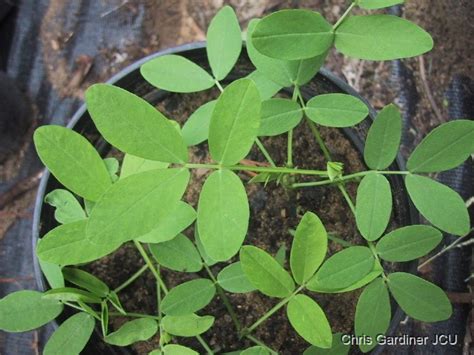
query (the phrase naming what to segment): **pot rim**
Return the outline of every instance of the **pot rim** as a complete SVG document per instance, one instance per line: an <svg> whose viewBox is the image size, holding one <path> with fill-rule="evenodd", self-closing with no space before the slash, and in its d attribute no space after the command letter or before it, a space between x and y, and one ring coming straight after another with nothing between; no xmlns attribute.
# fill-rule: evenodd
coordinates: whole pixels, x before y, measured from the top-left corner
<svg viewBox="0 0 474 355"><path fill-rule="evenodd" d="M34 208L32 227L32 237L33 263L36 285L41 292L47 289L39 262L35 253L40 231L41 217L44 200L44 197L50 176L49 170L44 168L37 191ZM196 50L204 50L206 47L206 41L197 41L161 50L144 57L127 66L114 75L104 83L111 84L117 84L120 80L124 79L130 74L140 69L141 65L157 57L169 54L179 54L187 51ZM369 109L368 117L373 123L373 117L377 116L377 111L372 107L368 100L363 97L352 87L342 79L323 66L317 73L331 82L337 87L343 91L358 98L364 102ZM400 322L404 319L405 314L397 304L397 308L393 314L389 327L386 334L393 334L396 330ZM74 114L66 127L72 130L87 111L86 105L84 102ZM412 223L417 223L419 220L419 216L414 208L413 204L409 198L407 198L407 206L409 209L409 218ZM361 153L363 151L360 140L355 138L355 135L350 133L349 129L343 129L348 137ZM401 169L405 168L405 161L398 151L395 162ZM381 354L385 346L383 345L378 345L372 350L371 354ZM409 267L407 271L411 273L416 273L416 260L409 263ZM50 322L55 330L58 326L57 320L54 320ZM245 41L242 46L245 48Z"/></svg>

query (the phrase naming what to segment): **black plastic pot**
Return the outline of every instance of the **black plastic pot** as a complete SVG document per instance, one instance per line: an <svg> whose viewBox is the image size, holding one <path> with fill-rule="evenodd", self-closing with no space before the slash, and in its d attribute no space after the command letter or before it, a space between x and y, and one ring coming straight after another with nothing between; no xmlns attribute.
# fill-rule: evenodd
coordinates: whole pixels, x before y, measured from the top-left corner
<svg viewBox="0 0 474 355"><path fill-rule="evenodd" d="M205 49L205 43L201 42L184 45L158 52L143 59L126 68L112 78L108 82L138 95L153 104L157 104L169 94L150 85L141 77L139 69L142 64L158 56L172 53L181 55L193 61L204 68L209 69ZM46 170L41 180L39 187L35 205L32 235L33 250L35 249L39 238L57 225L54 216L54 208L43 203L45 194L62 185ZM361 97L348 84L325 69L321 69L312 81L302 89L302 93L306 100L317 94L333 92L347 93L357 97L362 100L368 105L370 120L374 119L376 112L365 99ZM392 193L394 197L394 217L398 225L406 225L418 223L418 215L410 202L400 175L390 175L389 179L392 187ZM106 155L110 148L109 144L103 140L97 131L84 105L75 113L68 127L90 138L97 149L101 154ZM363 143L370 124L369 120L364 120L357 128L341 129L359 152L363 153ZM244 49L236 67L226 79L231 80L248 75L253 69ZM388 334L395 334L398 325L404 316L403 311L396 305L392 303L393 315ZM35 276L39 290L47 290L46 283L39 266L36 256L34 257ZM396 171L404 168L404 162L399 155L391 168ZM406 263L401 269L408 272L416 272L416 263ZM108 347L107 353L127 353L127 349ZM95 351L100 341L98 332L97 337L90 342L92 347L89 351ZM382 354L383 347L379 346L373 350L373 354ZM352 354L360 353L357 347L353 347Z"/></svg>

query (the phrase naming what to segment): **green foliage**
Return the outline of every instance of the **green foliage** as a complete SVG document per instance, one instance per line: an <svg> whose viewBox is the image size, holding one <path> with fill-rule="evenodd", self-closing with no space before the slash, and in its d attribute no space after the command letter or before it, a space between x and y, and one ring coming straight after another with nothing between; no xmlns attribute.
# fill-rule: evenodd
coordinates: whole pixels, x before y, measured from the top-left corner
<svg viewBox="0 0 474 355"><path fill-rule="evenodd" d="M270 353L268 350L260 346L253 346L255 347L248 348L240 352L240 355L269 355Z"/></svg>
<svg viewBox="0 0 474 355"><path fill-rule="evenodd" d="M308 59L325 53L331 45L334 37L331 26L319 13L311 11L297 9L299 10L282 10L269 15L262 19L256 26L252 36L252 43L258 51L267 56L280 59L291 60Z"/></svg>
<svg viewBox="0 0 474 355"><path fill-rule="evenodd" d="M264 251L254 246L245 246L241 248L240 255L240 260L243 271L252 285L261 292L269 296L282 298L287 297L295 290L295 284L291 277L273 257Z"/></svg>
<svg viewBox="0 0 474 355"><path fill-rule="evenodd" d="M80 196L93 201L97 200L108 189L112 183L109 174L103 161L95 149L82 135L64 127L50 125L52 126L42 126L35 131L33 139L38 154L41 160L61 184Z"/></svg>
<svg viewBox="0 0 474 355"><path fill-rule="evenodd" d="M244 186L238 177L231 171L223 169L212 173L206 180L202 188L199 200L198 211L197 225L201 242L206 252L213 260L220 261L226 261L236 254L239 250L244 240L247 231L249 219L249 207L247 197Z"/></svg>
<svg viewBox="0 0 474 355"><path fill-rule="evenodd" d="M221 80L225 78L238 60L242 47L242 40L240 26L236 15L233 9L229 6L224 6L213 18L208 28L207 35L207 44L206 48L210 66L214 75L217 80Z"/></svg>
<svg viewBox="0 0 474 355"><path fill-rule="evenodd" d="M104 337L105 342L113 345L122 346L127 346L139 341L143 341L148 339L155 335L158 330L158 324L155 320L146 318L142 318L129 321L124 324L116 331Z"/></svg>
<svg viewBox="0 0 474 355"><path fill-rule="evenodd" d="M253 81L249 79L239 79L226 87L218 99L212 113L209 131L209 149L213 159L218 162L224 165L232 165L238 162L248 154L257 136L260 123L260 114L261 106L259 92Z"/></svg>
<svg viewBox="0 0 474 355"><path fill-rule="evenodd" d="M164 314L174 316L183 316L197 311L205 307L214 297L216 289L212 281L208 279L200 278L185 282L173 288L163 299L161 304L162 308L161 310Z"/></svg>
<svg viewBox="0 0 474 355"><path fill-rule="evenodd" d="M102 281L93 275L85 271L75 268L69 268L69 267L62 270L65 280L75 285L85 289L96 295L100 297L106 297L109 293L109 287Z"/></svg>
<svg viewBox="0 0 474 355"><path fill-rule="evenodd" d="M377 244L376 248L377 252L382 259L393 262L403 262L413 260L421 257L427 254L435 248L442 241L442 233L433 227L422 225L413 225L400 228L389 233L382 238Z"/></svg>
<svg viewBox="0 0 474 355"><path fill-rule="evenodd" d="M261 121L258 136L275 136L286 132L297 126L300 122L303 116L303 112L299 104L291 100L279 98L274 98L262 102L261 113Z"/></svg>
<svg viewBox="0 0 474 355"><path fill-rule="evenodd" d="M184 125L182 131L183 138L188 146L196 145L203 142L208 139L210 122L212 114L216 104L216 100L212 100L199 107L188 119Z"/></svg>
<svg viewBox="0 0 474 355"><path fill-rule="evenodd" d="M182 163L187 161L187 149L183 139L170 121L150 104L137 96L121 88L106 84L95 84L86 91L85 98L88 110L98 130L107 141L124 152L146 159L174 163ZM94 200L98 198L88 198ZM107 178L110 179L107 172Z"/></svg>
<svg viewBox="0 0 474 355"><path fill-rule="evenodd" d="M167 345L163 348L163 355L199 355L199 353L187 347L179 345L171 344Z"/></svg>
<svg viewBox="0 0 474 355"><path fill-rule="evenodd" d="M61 355L65 353L66 349L68 353L75 354L79 354L83 349L89 340L94 329L95 322L92 316L84 312L80 312L72 316L62 323L54 332L46 344L43 354L46 355Z"/></svg>
<svg viewBox="0 0 474 355"><path fill-rule="evenodd" d="M80 301L86 303L101 303L100 297L91 292L71 287L64 287L62 288L58 288L49 290L43 294L43 298L48 299L57 300L67 302L78 302Z"/></svg>
<svg viewBox="0 0 474 355"><path fill-rule="evenodd" d="M308 296L300 294L291 299L287 307L287 313L289 321L298 334L311 344L323 348L331 348L332 342L332 337L331 328L324 312L318 304Z"/></svg>
<svg viewBox="0 0 474 355"><path fill-rule="evenodd" d="M353 96L345 94L326 94L313 97L312 99L308 101L305 111L309 119L318 124L330 127L350 127L362 121L368 114L368 109L365 103Z"/></svg>
<svg viewBox="0 0 474 355"><path fill-rule="evenodd" d="M356 307L355 322L355 335L362 337L370 337L372 344L361 344L359 346L363 352L367 352L373 349L377 344L377 336L386 332L389 326L391 315L391 310L389 294L386 286L382 278L378 278L367 286L361 294Z"/></svg>
<svg viewBox="0 0 474 355"><path fill-rule="evenodd" d="M383 175L375 173L370 173L363 178L357 190L356 215L357 226L363 237L369 241L373 241L379 238L386 229L389 222L392 209L392 197L390 185L388 181Z"/></svg>
<svg viewBox="0 0 474 355"><path fill-rule="evenodd" d="M350 345L346 345L342 342L341 338L343 334L339 333L333 334L332 345L330 349L325 349L314 346L311 346L304 351L303 355L347 355L350 349Z"/></svg>
<svg viewBox="0 0 474 355"><path fill-rule="evenodd" d="M121 179L125 178L131 175L156 169L164 169L168 167L169 163L162 162L154 160L150 160L142 158L129 154L125 154L122 165L120 175Z"/></svg>
<svg viewBox="0 0 474 355"><path fill-rule="evenodd" d="M64 279L61 268L59 265L38 259L40 267L41 270L49 284L51 288L59 288L64 287Z"/></svg>
<svg viewBox="0 0 474 355"><path fill-rule="evenodd" d="M56 300L43 298L43 294L37 291L23 290L11 293L0 300L0 329L4 331L13 332L23 332L35 329L49 322L58 316L63 311L63 305Z"/></svg>
<svg viewBox="0 0 474 355"><path fill-rule="evenodd" d="M377 15L353 16L348 18L336 29L335 44L336 48L345 55L356 58L370 60L389 60L412 57L420 55L429 51L433 48L433 41L430 35L420 27L409 21L396 16L376 14Z"/></svg>
<svg viewBox="0 0 474 355"><path fill-rule="evenodd" d="M150 251L160 265L161 265L172 270L183 272L197 272L201 270L203 266L199 252L191 241L187 237L182 234L178 234L176 237L169 241L157 244L150 244Z"/></svg>
<svg viewBox="0 0 474 355"><path fill-rule="evenodd" d="M152 59L141 66L140 71L145 80L157 88L173 92L185 93L196 92L208 89L215 85L214 78L203 69L188 59L178 55L165 55Z"/></svg>
<svg viewBox="0 0 474 355"><path fill-rule="evenodd" d="M117 174L119 170L119 163L117 159L112 157L108 158L103 159L105 165L110 177L112 181L112 182L116 182L119 178Z"/></svg>
<svg viewBox="0 0 474 355"><path fill-rule="evenodd" d="M374 263L374 258L372 253L369 248L361 246L353 246L345 249L335 254L325 261L314 277L308 282L308 289L312 290L312 283L314 282L326 288L337 289L347 287L360 280L372 270Z"/></svg>
<svg viewBox="0 0 474 355"><path fill-rule="evenodd" d="M218 273L217 280L219 284L224 290L233 293L247 293L255 290L255 288L250 282L245 274L242 269L241 262L236 262L227 266Z"/></svg>
<svg viewBox="0 0 474 355"><path fill-rule="evenodd" d="M430 222L438 228L449 233L462 236L468 233L470 228L470 221L468 212L463 200L458 193L446 186L427 177L411 174L406 176L405 181L408 192L414 204L420 213Z"/></svg>
<svg viewBox="0 0 474 355"><path fill-rule="evenodd" d="M290 256L290 264L294 279L299 284L303 284L311 278L324 260L327 250L328 239L327 238L327 233L320 219L313 213L307 212L303 217L298 225L292 245Z"/></svg>
<svg viewBox="0 0 474 355"><path fill-rule="evenodd" d="M64 224L86 219L86 214L79 202L72 193L66 190L62 189L56 189L49 193L45 197L44 202L56 208L55 211L55 219L60 223Z"/></svg>
<svg viewBox="0 0 474 355"><path fill-rule="evenodd" d="M255 83L255 84L259 92L261 99L264 100L268 99L272 97L282 89L282 86L271 80L266 76L262 74L259 70L255 70L246 77L251 80ZM247 47L247 51L249 50Z"/></svg>
<svg viewBox="0 0 474 355"><path fill-rule="evenodd" d="M383 8L392 6L397 4L401 4L404 3L404 0L356 0L357 5L362 8L365 9L370 10Z"/></svg>
<svg viewBox="0 0 474 355"><path fill-rule="evenodd" d="M388 285L391 293L404 312L409 316L415 319L427 322L435 322L448 319L452 313L452 307L450 302L445 293L437 286L416 276L406 273L399 272L388 275Z"/></svg>
<svg viewBox="0 0 474 355"><path fill-rule="evenodd" d="M422 173L437 172L452 169L464 162L470 155L474 153L474 121L468 120L455 120L441 125L430 132L416 148L410 156L407 163L407 167L411 172Z"/></svg>
<svg viewBox="0 0 474 355"><path fill-rule="evenodd" d="M214 321L214 316L199 316L193 313L188 315L178 316L170 316L168 315L163 318L162 323L163 329L170 334L183 337L190 337L198 335L203 333L207 331L213 325Z"/></svg>
<svg viewBox="0 0 474 355"><path fill-rule="evenodd" d="M375 170L379 170L386 169L394 160L397 154L400 142L402 130L402 122L400 112L396 105L391 104L386 106L378 113L377 117L370 127L365 144L364 153L364 159L368 167Z"/></svg>

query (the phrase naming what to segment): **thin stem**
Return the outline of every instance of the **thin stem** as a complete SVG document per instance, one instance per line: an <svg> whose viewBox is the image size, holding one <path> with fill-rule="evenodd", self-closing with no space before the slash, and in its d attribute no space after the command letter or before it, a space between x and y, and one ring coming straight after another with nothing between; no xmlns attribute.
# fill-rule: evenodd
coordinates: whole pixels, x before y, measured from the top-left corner
<svg viewBox="0 0 474 355"><path fill-rule="evenodd" d="M446 246L440 251L431 257L429 258L418 266L417 269L419 271L425 266L433 261L442 255L460 244L464 239L467 235L466 236L460 237L450 244Z"/></svg>
<svg viewBox="0 0 474 355"><path fill-rule="evenodd" d="M73 304L69 302L63 302L63 304L80 311L85 312L92 315L95 318L100 321L101 321L101 317L95 312L94 313L91 308L91 311L88 311L81 307Z"/></svg>
<svg viewBox="0 0 474 355"><path fill-rule="evenodd" d="M127 312L124 314L123 314L119 312L110 312L109 315L112 316L125 317L142 318L146 318L158 320L160 319L156 316L145 314L131 312Z"/></svg>
<svg viewBox="0 0 474 355"><path fill-rule="evenodd" d="M210 347L208 345L203 339L201 336L197 335L196 338L206 351L208 355L213 355L214 353Z"/></svg>
<svg viewBox="0 0 474 355"><path fill-rule="evenodd" d="M292 150L293 152L293 130L292 128L289 132L288 130L287 139L287 161L286 166L290 168L293 167Z"/></svg>
<svg viewBox="0 0 474 355"><path fill-rule="evenodd" d="M327 161L332 161L329 151L326 146L321 136L319 131L316 126L310 119L306 118L306 121L310 128L323 153Z"/></svg>
<svg viewBox="0 0 474 355"><path fill-rule="evenodd" d="M266 345L266 344L249 334L245 336L245 337L255 343L255 344L264 348L273 355L278 355L278 353L273 350Z"/></svg>
<svg viewBox="0 0 474 355"><path fill-rule="evenodd" d="M136 247L140 253L146 264L155 277L159 283L164 293L166 294L168 293L168 289L167 288L153 264L148 255L142 246L138 241L134 241L134 243Z"/></svg>
<svg viewBox="0 0 474 355"><path fill-rule="evenodd" d="M342 183L338 183L338 188L341 192L350 208L355 218L356 213L356 209L354 204L352 200L347 191Z"/></svg>
<svg viewBox="0 0 474 355"><path fill-rule="evenodd" d="M148 265L144 265L128 279L115 289L114 290L115 293L119 293L122 290L128 286L132 283L139 277L148 269Z"/></svg>
<svg viewBox="0 0 474 355"><path fill-rule="evenodd" d="M240 323L234 310L229 300L225 294L225 293L218 283L216 279L208 265L204 263L204 267L212 280L215 284L218 293L228 311L229 315L230 315L237 330L237 332L240 332L241 328L242 328Z"/></svg>
<svg viewBox="0 0 474 355"><path fill-rule="evenodd" d="M292 185L293 188L308 187L326 185L335 184L339 184L343 181L352 180L366 175L372 173L377 173L387 175L406 175L410 173L407 171L382 171L370 170L368 171L364 171L351 174L340 177L334 180L323 180L311 182L300 183L296 183Z"/></svg>
<svg viewBox="0 0 474 355"><path fill-rule="evenodd" d="M256 137L256 141L255 141L258 147L267 160L271 165L272 167L276 167L276 165L274 161L271 157L269 153L266 149L263 144L258 137L257 139Z"/></svg>
<svg viewBox="0 0 474 355"><path fill-rule="evenodd" d="M349 14L356 4L355 0L338 20L334 26L333 26L332 30L333 32L336 30Z"/></svg>
<svg viewBox="0 0 474 355"><path fill-rule="evenodd" d="M236 171L242 171L265 172L276 173L291 174L312 175L323 176L327 176L327 172L320 170L313 170L292 168L278 167L261 167L240 165L226 166L225 167L217 164L194 164L188 163L183 165L184 167L189 168L219 169L223 168Z"/></svg>
<svg viewBox="0 0 474 355"><path fill-rule="evenodd" d="M245 336L249 334L254 330L261 324L264 322L276 312L284 306L296 295L302 290L304 289L305 285L302 285L297 289L289 296L284 299L278 303L261 317L248 328L244 329L243 330L243 334L241 335Z"/></svg>
<svg viewBox="0 0 474 355"><path fill-rule="evenodd" d="M224 90L219 81L216 79L215 82L216 85L221 92L225 91Z"/></svg>

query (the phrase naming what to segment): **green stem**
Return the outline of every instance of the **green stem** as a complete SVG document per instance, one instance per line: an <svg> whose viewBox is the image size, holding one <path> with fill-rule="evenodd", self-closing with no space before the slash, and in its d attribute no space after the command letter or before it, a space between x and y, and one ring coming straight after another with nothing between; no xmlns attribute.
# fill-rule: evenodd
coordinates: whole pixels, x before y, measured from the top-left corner
<svg viewBox="0 0 474 355"><path fill-rule="evenodd" d="M321 136L319 131L314 123L310 119L306 118L306 121L310 128L323 153L327 161L332 161L329 151L326 146Z"/></svg>
<svg viewBox="0 0 474 355"><path fill-rule="evenodd" d="M222 93L224 90L220 83L217 79L215 79L215 83L218 88Z"/></svg>
<svg viewBox="0 0 474 355"><path fill-rule="evenodd" d="M291 174L312 175L323 176L327 176L327 172L320 170L313 170L292 168L278 167L261 167L241 165L225 166L220 165L216 164L196 164L188 163L183 165L183 167L188 168L220 169L223 168L236 171L244 171L263 172L276 173Z"/></svg>
<svg viewBox="0 0 474 355"><path fill-rule="evenodd" d="M101 321L101 318L96 312L88 311L81 307L73 304L69 302L63 302L63 304L80 311L83 312L85 312L91 315L98 320Z"/></svg>
<svg viewBox="0 0 474 355"><path fill-rule="evenodd" d="M148 255L142 246L138 241L134 241L134 243L136 247L140 253L146 264L155 277L159 283L164 293L166 294L168 293L168 289L167 288L153 264Z"/></svg>
<svg viewBox="0 0 474 355"><path fill-rule="evenodd" d="M148 265L143 265L141 269L140 269L136 272L128 279L114 290L115 293L119 293L122 290L128 286L132 283L148 269Z"/></svg>
<svg viewBox="0 0 474 355"><path fill-rule="evenodd" d="M339 184L343 181L352 180L366 175L372 173L377 173L387 175L406 175L410 173L407 171L382 171L371 170L367 171L359 172L340 177L335 180L325 180L310 182L300 183L296 183L292 185L293 188L308 187L326 185L335 184Z"/></svg>
<svg viewBox="0 0 474 355"><path fill-rule="evenodd" d="M151 315L138 313L131 312L127 312L124 314L123 314L119 312L110 312L109 315L112 316L124 317L143 318L147 318L152 319L159 320L159 317Z"/></svg>
<svg viewBox="0 0 474 355"><path fill-rule="evenodd" d="M305 285L302 285L297 289L289 296L284 299L278 303L261 317L248 328L243 329L241 333L242 336L246 336L252 332L254 330L261 324L264 322L276 312L284 306L295 296L302 290L304 289Z"/></svg>
<svg viewBox="0 0 474 355"><path fill-rule="evenodd" d="M293 160L292 156L293 148L293 129L292 128L289 132L288 130L287 139L287 161L286 165L288 168L292 168L293 166Z"/></svg>
<svg viewBox="0 0 474 355"><path fill-rule="evenodd" d="M355 0L338 20L334 26L333 26L332 30L333 32L337 30L337 29L340 25L345 19L349 14L356 4Z"/></svg>
<svg viewBox="0 0 474 355"><path fill-rule="evenodd" d="M204 263L204 267L212 280L215 284L218 293L228 311L229 315L230 315L237 330L239 333L241 329L241 325L233 308L229 300L225 294L225 293L218 283L214 275L208 265Z"/></svg>
<svg viewBox="0 0 474 355"><path fill-rule="evenodd" d="M274 161L271 157L269 153L266 149L263 144L259 139L260 138L256 138L256 141L255 141L258 147L267 160L271 165L272 167L276 167L276 165Z"/></svg>
<svg viewBox="0 0 474 355"><path fill-rule="evenodd" d="M255 344L264 348L273 355L277 355L279 354L270 348L264 343L251 335L246 335L245 337L255 343Z"/></svg>
<svg viewBox="0 0 474 355"><path fill-rule="evenodd" d="M355 218L356 212L356 208L344 185L342 183L338 183L338 188L341 192L350 208Z"/></svg>
<svg viewBox="0 0 474 355"><path fill-rule="evenodd" d="M215 353L212 350L204 340L201 336L197 335L196 338L206 351L208 355L212 355Z"/></svg>

